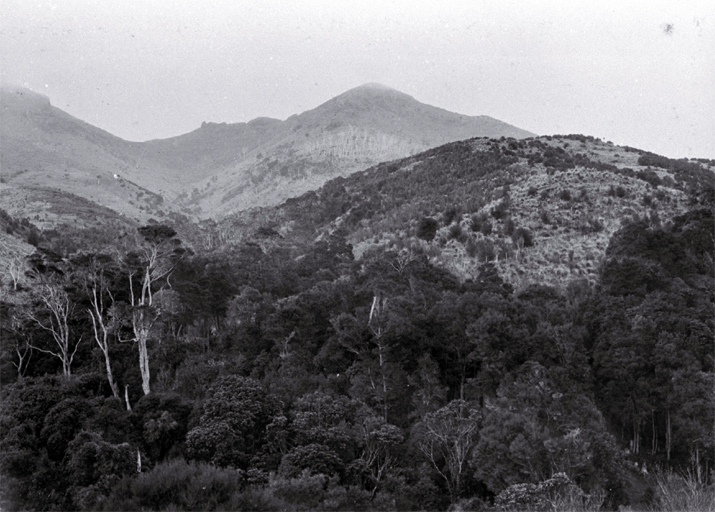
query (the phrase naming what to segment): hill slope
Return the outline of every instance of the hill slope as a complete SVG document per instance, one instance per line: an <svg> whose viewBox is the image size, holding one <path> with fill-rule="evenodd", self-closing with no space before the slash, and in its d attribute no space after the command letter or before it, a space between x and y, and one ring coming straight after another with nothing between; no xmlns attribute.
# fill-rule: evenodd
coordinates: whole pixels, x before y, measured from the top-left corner
<svg viewBox="0 0 715 512"><path fill-rule="evenodd" d="M611 235L626 223L645 218L656 224L695 206L704 192L715 189L715 161L673 160L579 135L546 137L522 140L480 138L448 144L403 160L382 164L344 179L334 179L317 191L289 200L278 208L267 208L232 216L219 225L219 231L248 239L255 236L257 224L281 235L287 244L315 239L315 233L339 233L352 243L357 256L382 245L409 256L426 253L432 261L463 279L475 279L483 262L492 261L506 280L519 288L535 283L563 286L574 279L594 282Z"/></svg>
<svg viewBox="0 0 715 512"><path fill-rule="evenodd" d="M60 191L78 196L138 220L145 220L152 216L162 216L161 208L167 208L161 196L163 190L170 188L171 182L163 180L166 173L143 166L138 157L138 147L80 120L52 106L48 98L21 88L1 87L0 95L0 194L17 197L28 191L40 202L52 203L52 191ZM35 212L19 211L24 217Z"/></svg>
<svg viewBox="0 0 715 512"><path fill-rule="evenodd" d="M245 125L208 125L201 129L208 140L215 141L220 138L241 140L240 151L232 154L236 161L202 180L187 198L187 204L195 204L214 217L255 206L277 204L286 199L317 188L331 178L348 175L377 163L405 157L445 143L477 136L525 138L533 134L485 116L471 117L457 114L424 104L405 94L377 84L368 84L348 91L314 109L289 118L283 122L267 119L255 120ZM194 154L203 154L198 145ZM172 141L161 141L164 146ZM257 137L261 132L265 139Z"/></svg>
<svg viewBox="0 0 715 512"><path fill-rule="evenodd" d="M44 190L55 189L82 197L139 221L170 216L180 212L201 217L219 216L249 207L276 204L287 198L318 187L331 178L346 175L382 161L404 157L443 143L475 136L503 136L524 137L532 134L490 118L462 116L420 103L409 96L385 87L371 84L348 91L316 108L283 121L261 117L247 123L227 124L206 123L200 128L183 136L145 142L128 142L90 125L52 106L48 98L19 87L1 87L0 95L0 180L9 191L32 189L36 198ZM18 211L23 217L33 212Z"/></svg>

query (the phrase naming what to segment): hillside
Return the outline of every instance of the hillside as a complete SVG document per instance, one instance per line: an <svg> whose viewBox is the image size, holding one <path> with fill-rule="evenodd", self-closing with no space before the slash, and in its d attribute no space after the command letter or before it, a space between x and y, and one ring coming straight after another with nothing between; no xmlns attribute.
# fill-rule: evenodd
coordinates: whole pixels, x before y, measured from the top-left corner
<svg viewBox="0 0 715 512"><path fill-rule="evenodd" d="M40 231L31 221L0 212L0 262L8 254L0 290L0 462L0 503L10 510L246 510L584 510L711 510L715 495L711 470L715 461L713 336L715 161L673 160L579 135L525 139L469 139L361 171L280 205L242 212L220 222L133 226L119 224ZM92 207L65 193L61 200Z"/></svg>
<svg viewBox="0 0 715 512"><path fill-rule="evenodd" d="M145 222L150 218L167 219L182 215L198 218L219 217L254 206L272 205L318 187L331 178L347 175L383 161L404 157L444 143L476 136L503 136L524 137L532 134L490 118L462 116L420 103L409 96L385 87L372 84L353 89L311 110L283 121L259 117L247 123L205 123L195 131L173 138L143 142L128 142L90 125L52 106L48 98L23 88L3 86L0 90L0 183L9 195L30 193L36 199L46 190L57 190L83 198L139 222ZM35 211L19 209L13 212L21 216L36 215ZM47 195L43 200L49 204L53 196Z"/></svg>
<svg viewBox="0 0 715 512"><path fill-rule="evenodd" d="M481 138L448 144L403 160L382 164L344 179L333 180L319 190L288 201L276 209L263 209L236 215L222 223L219 228L245 239L252 237L257 224L267 226L289 241L313 239L317 233L341 232L353 246L356 257L377 246L391 247L409 254L427 254L432 262L464 280L477 278L481 264L492 261L504 279L521 289L535 282L559 287L581 278L594 284L611 235L627 223L644 218L660 224L692 207L694 195L715 185L715 161L672 160L632 148L620 147L588 136L546 136L527 140Z"/></svg>
<svg viewBox="0 0 715 512"><path fill-rule="evenodd" d="M523 138L533 134L485 116L472 117L460 115L420 103L410 96L379 84L368 84L348 91L314 109L289 118L283 122L267 119L253 121L245 125L207 125L201 129L214 139L239 131L248 135L235 162L197 184L181 204L198 205L211 217L221 217L231 212L252 207L278 204L286 199L317 188L328 180L338 176L347 176L377 163L405 157L445 143L478 136ZM259 143L255 135L261 131L272 136Z"/></svg>
<svg viewBox="0 0 715 512"><path fill-rule="evenodd" d="M171 182L164 181L163 174L141 164L132 145L123 140L73 117L51 105L48 98L21 88L1 87L0 92L0 182L3 193L15 196L30 192L36 199L46 191L53 190L73 194L132 218L145 221L152 216L163 216L161 209L173 208L162 204L161 191L168 188ZM50 205L53 197L46 195L40 200ZM34 215L32 211L17 211L23 216Z"/></svg>

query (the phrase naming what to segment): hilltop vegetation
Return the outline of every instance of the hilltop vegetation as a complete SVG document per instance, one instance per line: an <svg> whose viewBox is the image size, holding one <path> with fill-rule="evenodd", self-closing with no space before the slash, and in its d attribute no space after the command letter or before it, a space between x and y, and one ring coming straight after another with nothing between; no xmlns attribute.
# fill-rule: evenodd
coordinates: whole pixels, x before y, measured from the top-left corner
<svg viewBox="0 0 715 512"><path fill-rule="evenodd" d="M217 237L228 241L251 239L258 224L276 231L289 243L313 240L317 233L343 232L358 254L373 247L386 246L428 256L431 262L455 274L461 281L474 278L485 261L492 262L505 280L520 289L531 283L558 285L572 279L584 279L593 285L609 239L616 230L631 222L649 218L656 224L697 205L699 191L712 189L715 177L709 163L667 160L671 169L677 164L679 172L651 166L645 152L615 146L590 137L574 135L521 140L474 139L442 146L407 159L379 165L346 178L334 179L319 190L285 202L278 209L258 209L234 215L217 225ZM425 222L435 225L434 235L419 234Z"/></svg>
<svg viewBox="0 0 715 512"><path fill-rule="evenodd" d="M2 411L0 418L0 468L3 508L89 510L358 510L574 510L666 508L688 484L691 505L712 509L715 498L711 469L715 460L715 370L711 347L715 329L715 189L711 161L673 161L580 135L529 139L476 139L450 144L339 179L275 208L255 209L221 221L105 225L105 229L36 228L33 220L0 215L8 236L34 240L35 251L23 260L23 283L4 280L0 316Z"/></svg>

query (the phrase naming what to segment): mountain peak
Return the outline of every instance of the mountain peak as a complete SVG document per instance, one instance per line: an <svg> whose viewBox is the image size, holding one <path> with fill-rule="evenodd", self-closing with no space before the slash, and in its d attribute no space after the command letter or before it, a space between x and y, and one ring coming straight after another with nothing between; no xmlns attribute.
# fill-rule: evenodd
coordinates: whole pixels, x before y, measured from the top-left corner
<svg viewBox="0 0 715 512"><path fill-rule="evenodd" d="M370 82L354 88L356 90L382 90L400 92L395 89L391 87L375 82Z"/></svg>
<svg viewBox="0 0 715 512"><path fill-rule="evenodd" d="M371 82L353 88L338 96L337 98L346 97L398 97L400 98L414 100L413 97L398 90L388 86L379 83Z"/></svg>
<svg viewBox="0 0 715 512"><path fill-rule="evenodd" d="M46 96L35 92L26 88L5 83L0 84L0 107L4 113L8 113L12 110L19 111L43 111L51 106L50 99Z"/></svg>

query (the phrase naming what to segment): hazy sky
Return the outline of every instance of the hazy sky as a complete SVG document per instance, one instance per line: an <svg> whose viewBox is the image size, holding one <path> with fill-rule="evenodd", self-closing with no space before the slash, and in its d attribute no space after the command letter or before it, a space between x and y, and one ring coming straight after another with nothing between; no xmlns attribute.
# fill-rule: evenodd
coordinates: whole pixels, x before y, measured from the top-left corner
<svg viewBox="0 0 715 512"><path fill-rule="evenodd" d="M715 3L711 0L591 0L587 1L423 0L299 0L117 0L0 0L0 71L4 81L47 94L55 106L127 140L171 137L197 128L202 121L240 122L264 115L282 119L314 107L351 88L367 82L378 82L405 92L420 101L467 115L488 115L539 134L582 133L676 157L691 156L715 158Z"/></svg>

